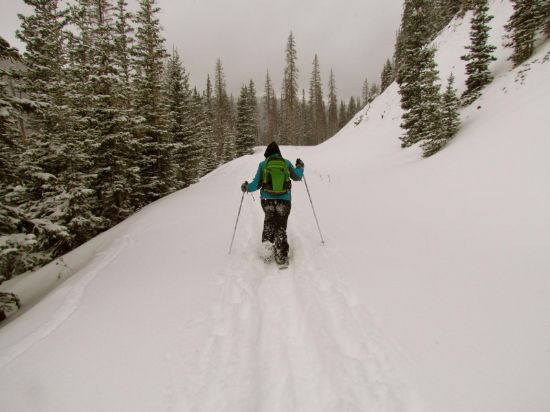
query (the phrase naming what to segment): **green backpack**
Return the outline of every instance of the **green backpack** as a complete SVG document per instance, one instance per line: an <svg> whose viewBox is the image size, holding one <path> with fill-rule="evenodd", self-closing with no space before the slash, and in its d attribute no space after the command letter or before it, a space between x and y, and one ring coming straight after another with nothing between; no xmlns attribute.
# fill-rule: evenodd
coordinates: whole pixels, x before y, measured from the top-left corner
<svg viewBox="0 0 550 412"><path fill-rule="evenodd" d="M263 171L262 187L265 192L272 194L278 195L287 193L291 189L290 172L287 163L280 155L273 155L266 160Z"/></svg>

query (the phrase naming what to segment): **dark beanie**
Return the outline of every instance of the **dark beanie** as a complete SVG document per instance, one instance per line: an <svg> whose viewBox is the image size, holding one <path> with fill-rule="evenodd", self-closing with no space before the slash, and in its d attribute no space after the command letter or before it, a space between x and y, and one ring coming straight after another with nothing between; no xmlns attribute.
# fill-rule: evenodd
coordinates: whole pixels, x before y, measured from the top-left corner
<svg viewBox="0 0 550 412"><path fill-rule="evenodd" d="M267 158L275 154L277 154L281 155L280 149L279 148L276 142L271 142L267 147L265 152L264 153L264 157Z"/></svg>

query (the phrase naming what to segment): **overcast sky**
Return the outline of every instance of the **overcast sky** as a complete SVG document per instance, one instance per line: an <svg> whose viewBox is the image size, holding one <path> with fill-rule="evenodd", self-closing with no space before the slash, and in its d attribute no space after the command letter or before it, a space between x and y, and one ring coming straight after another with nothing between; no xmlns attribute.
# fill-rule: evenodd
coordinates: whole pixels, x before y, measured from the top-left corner
<svg viewBox="0 0 550 412"><path fill-rule="evenodd" d="M378 82L384 62L391 56L404 0L158 0L161 9L160 18L166 40L166 48L171 52L173 45L177 48L190 75L191 84L204 89L207 73L213 74L216 59L221 57L229 92L237 96L241 85L251 79L255 81L259 96L263 93L266 72L269 68L278 96L285 63L285 47L290 30L294 33L297 48L300 86L307 91L314 55L318 54L325 94L331 67L335 73L338 97L348 100L351 95L360 95L364 77ZM0 22L0 35L19 48L23 47L15 38L15 31L19 24L17 13L29 14L29 10L22 0L0 0L1 7ZM138 0L129 0L132 9Z"/></svg>

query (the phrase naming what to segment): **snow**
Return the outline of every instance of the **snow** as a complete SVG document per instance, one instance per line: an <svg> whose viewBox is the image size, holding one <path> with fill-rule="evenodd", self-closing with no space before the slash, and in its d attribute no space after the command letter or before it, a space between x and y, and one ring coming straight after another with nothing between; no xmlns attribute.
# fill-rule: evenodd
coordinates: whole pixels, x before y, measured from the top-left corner
<svg viewBox="0 0 550 412"><path fill-rule="evenodd" d="M547 40L528 63L514 70L506 59L511 51L502 48L502 24L512 10L508 1L493 1L493 37L499 59L491 66L496 78L478 101L461 112L463 123L460 132L442 152L422 160L420 147L401 150L399 97L395 83L354 118L337 136L317 147L282 147L285 158L305 160L307 181L326 243L322 245L305 187L295 183L288 234L291 247L291 266L284 272L262 262L260 240L263 215L258 197L245 196L232 254L227 254L241 197L240 184L252 177L264 150L224 165L194 185L159 201L38 272L14 279L1 286L20 295L25 309L8 320L0 332L0 409L12 411L345 411L547 411L550 406L550 255L550 185L549 140L545 124L550 100L550 62L543 62L550 50ZM442 80L454 69L459 87L463 81L461 55L468 39L467 18L455 21L436 40ZM40 299L39 289L50 292Z"/></svg>
<svg viewBox="0 0 550 412"><path fill-rule="evenodd" d="M41 172L37 172L33 173L33 176L40 180L47 181L51 179L56 179L55 175L49 173Z"/></svg>

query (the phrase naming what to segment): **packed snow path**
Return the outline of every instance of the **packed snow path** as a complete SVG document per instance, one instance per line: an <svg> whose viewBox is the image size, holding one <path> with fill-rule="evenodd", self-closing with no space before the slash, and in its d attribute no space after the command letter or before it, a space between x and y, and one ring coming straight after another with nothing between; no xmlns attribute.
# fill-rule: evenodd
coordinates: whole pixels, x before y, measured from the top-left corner
<svg viewBox="0 0 550 412"><path fill-rule="evenodd" d="M175 410L194 411L263 411L268 412L301 411L305 412L330 411L338 412L355 411L398 411L411 410L403 388L395 376L384 355L382 342L364 309L351 294L336 267L331 245L321 246L317 233L307 229L292 213L289 223L289 233L291 248L291 264L289 269L282 271L274 264L265 264L260 257L259 235L261 231L262 219L251 199L246 199L248 203L244 208L236 248L220 276L221 295L210 316L203 321L208 325L209 337L203 342L201 352L189 368L182 364L180 370L188 370L189 382L180 395L183 399Z"/></svg>

